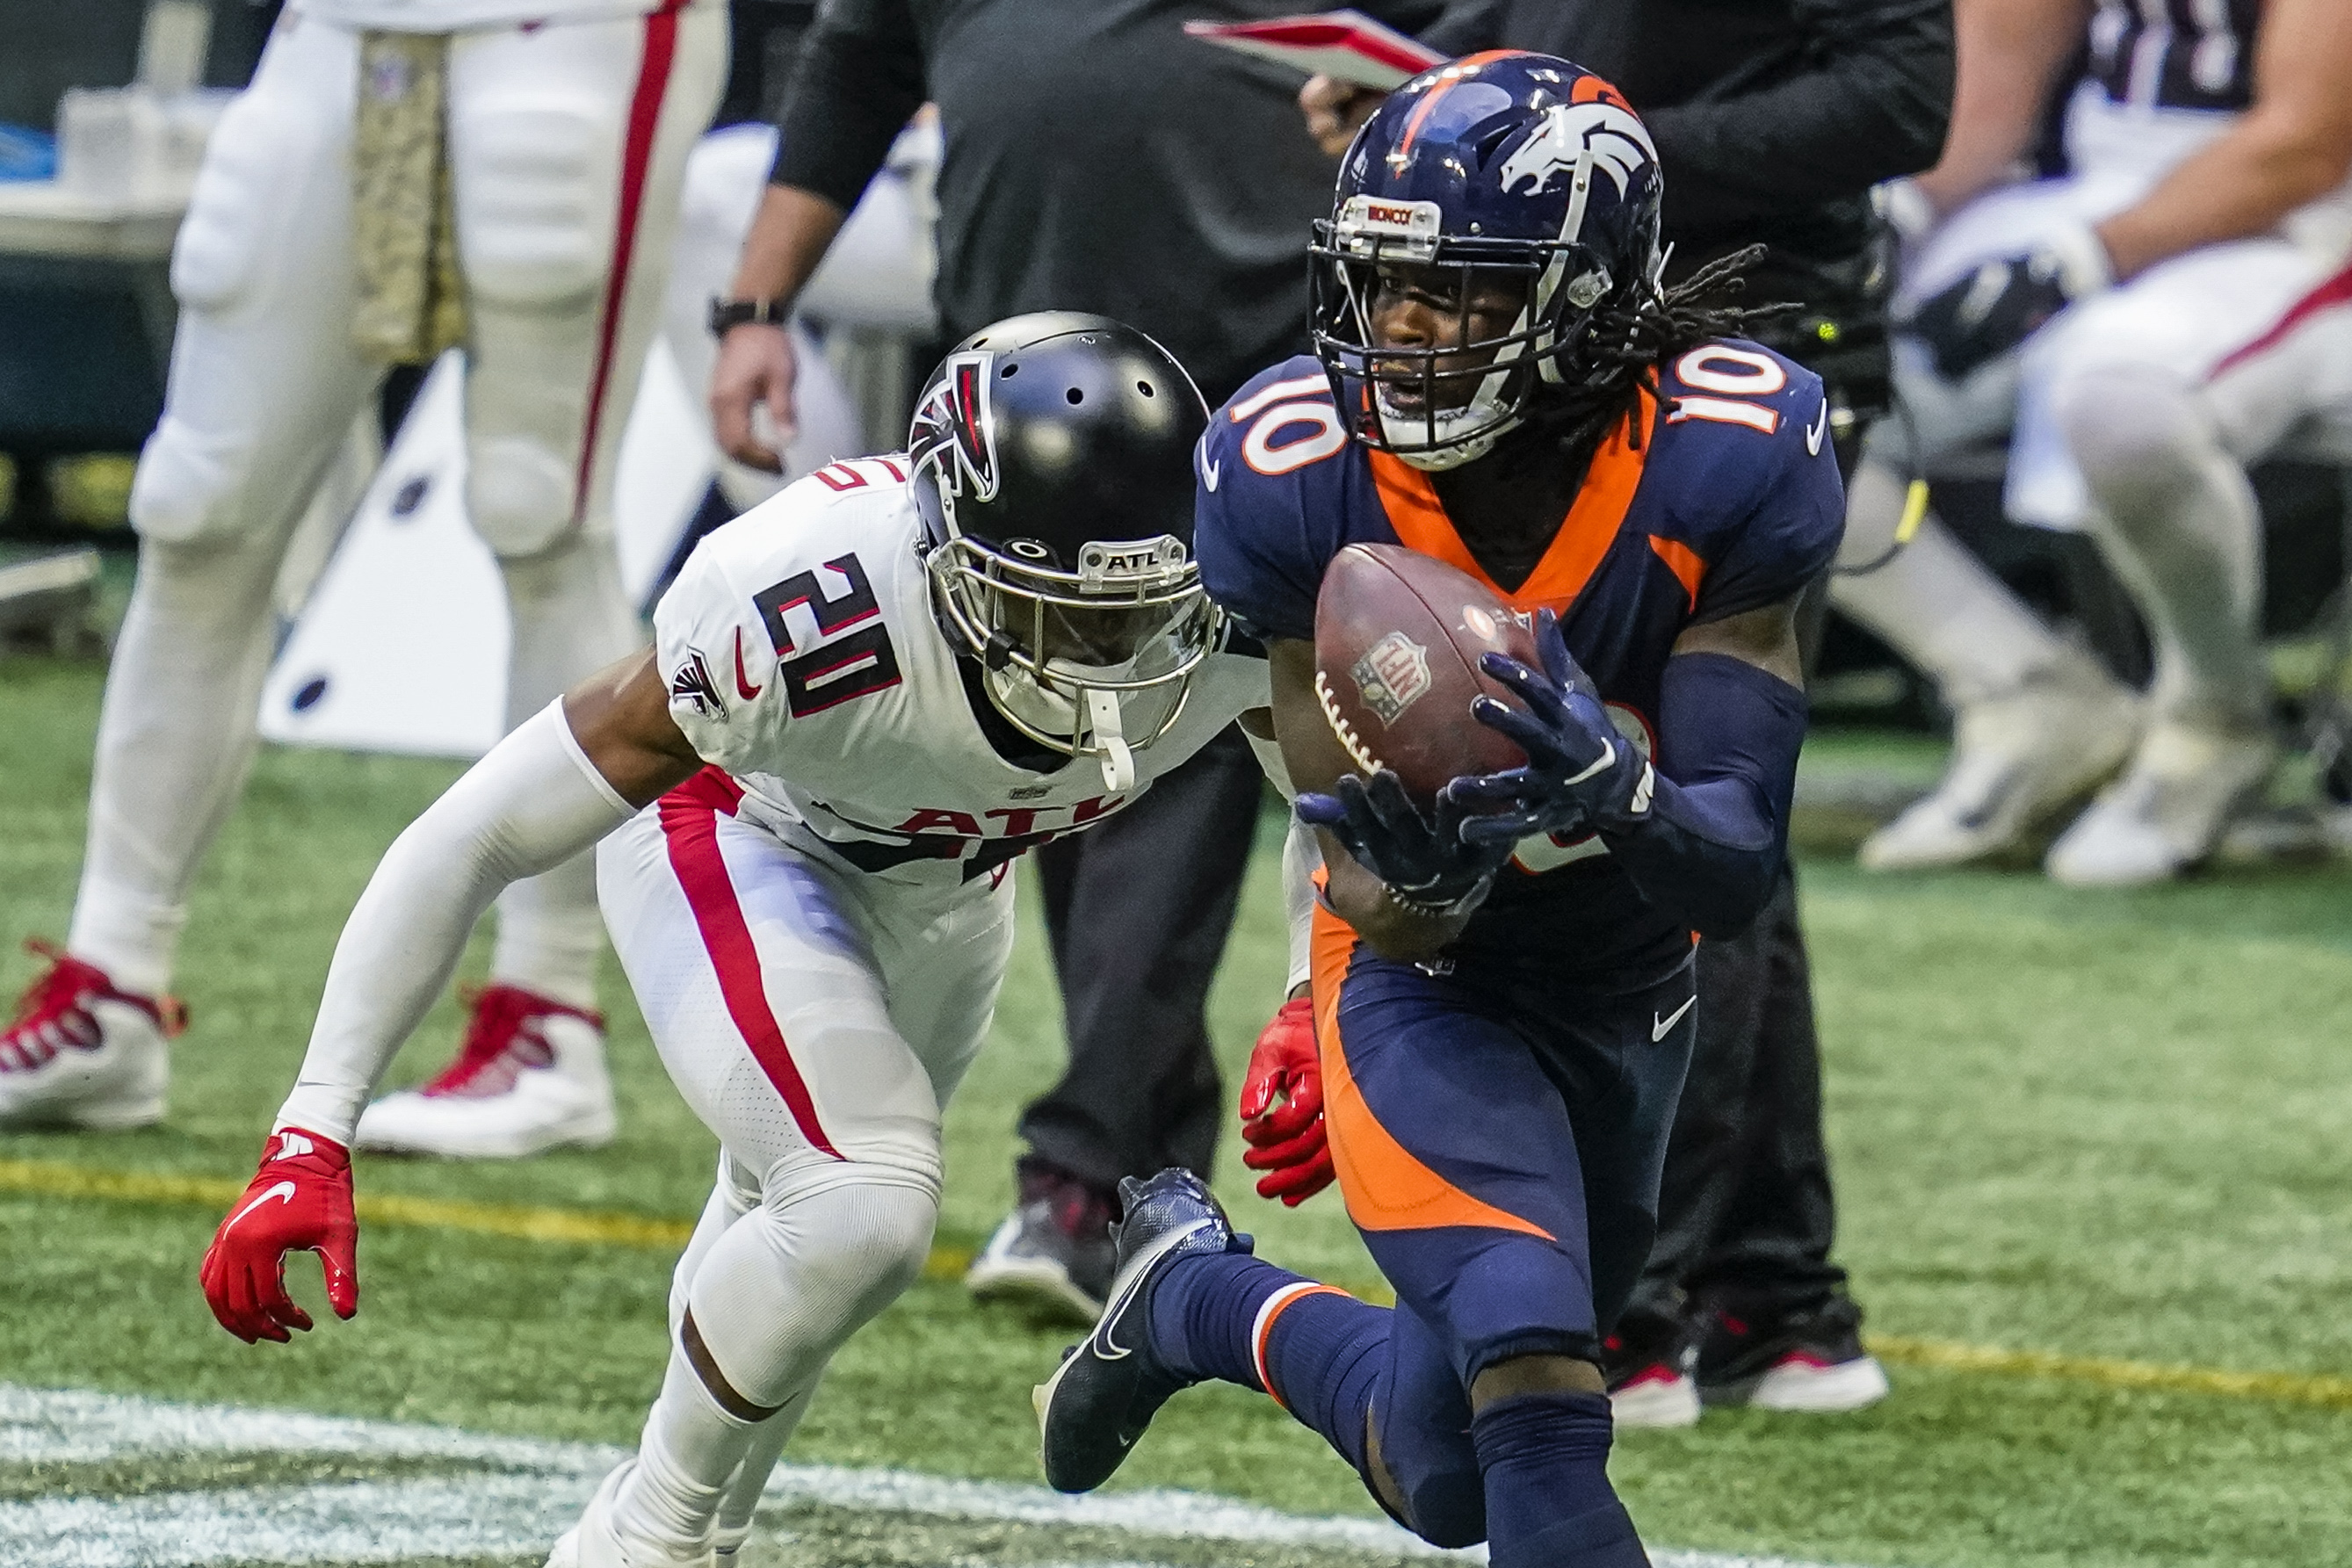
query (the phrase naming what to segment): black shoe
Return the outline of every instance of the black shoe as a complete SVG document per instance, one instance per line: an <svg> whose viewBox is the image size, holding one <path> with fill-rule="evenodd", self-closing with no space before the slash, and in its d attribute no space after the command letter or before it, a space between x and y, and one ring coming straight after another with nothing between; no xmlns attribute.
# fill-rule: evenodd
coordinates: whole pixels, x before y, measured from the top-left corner
<svg viewBox="0 0 2352 1568"><path fill-rule="evenodd" d="M1171 1395L1197 1381L1162 1367L1151 1353L1149 1328L1152 1288L1174 1259L1250 1249L1248 1239L1236 1237L1220 1206L1195 1175L1172 1167L1143 1182L1129 1177L1119 1186L1125 1218L1114 1227L1118 1268L1107 1305L1088 1339L1066 1352L1060 1368L1032 1395L1041 1428L1041 1455L1048 1483L1057 1490L1080 1493L1098 1487L1117 1470L1158 1409Z"/></svg>
<svg viewBox="0 0 2352 1568"><path fill-rule="evenodd" d="M1675 1319L1629 1312L1603 1342L1601 1366L1617 1427L1684 1427L1697 1423L1702 1403L1689 1371L1692 1355L1688 1329Z"/></svg>
<svg viewBox="0 0 2352 1568"><path fill-rule="evenodd" d="M1109 1226L1113 1205L1110 1196L1061 1169L1032 1156L1023 1158L1016 1166L1020 1195L1016 1209L1002 1222L963 1276L968 1289L980 1300L1017 1300L1077 1324L1090 1323L1102 1311L1118 1264Z"/></svg>
<svg viewBox="0 0 2352 1568"><path fill-rule="evenodd" d="M1809 1312L1765 1319L1720 1305L1706 1312L1698 1338L1695 1371L1700 1398L1709 1406L1750 1405L1760 1408L1811 1413L1837 1413L1861 1409L1885 1397L1891 1388L1882 1365L1865 1351L1859 1338L1860 1310L1841 1295Z"/></svg>

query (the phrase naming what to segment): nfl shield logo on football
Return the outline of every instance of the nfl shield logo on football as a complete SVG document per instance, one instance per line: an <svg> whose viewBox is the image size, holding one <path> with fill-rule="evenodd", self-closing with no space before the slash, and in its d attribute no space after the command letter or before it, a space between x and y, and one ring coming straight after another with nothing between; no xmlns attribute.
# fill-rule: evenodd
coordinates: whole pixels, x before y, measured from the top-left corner
<svg viewBox="0 0 2352 1568"><path fill-rule="evenodd" d="M1392 725L1404 709L1428 691L1432 685L1426 649L1396 631L1384 635L1351 666L1350 673L1364 703L1386 725Z"/></svg>

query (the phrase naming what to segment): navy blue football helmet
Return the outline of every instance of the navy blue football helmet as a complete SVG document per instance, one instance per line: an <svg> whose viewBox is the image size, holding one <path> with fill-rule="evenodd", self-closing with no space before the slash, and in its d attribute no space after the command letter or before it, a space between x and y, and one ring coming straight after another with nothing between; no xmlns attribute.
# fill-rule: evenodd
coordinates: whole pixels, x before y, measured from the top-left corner
<svg viewBox="0 0 2352 1568"><path fill-rule="evenodd" d="M1595 313L1632 306L1658 288L1661 172L1653 141L1624 99L1604 79L1559 57L1490 50L1424 72L1393 92L1359 131L1342 162L1330 219L1317 223L1312 248L1313 343L1355 436L1422 468L1444 469L1479 456L1525 418L1534 399L1594 392L1617 371L1587 354ZM1454 294L1462 327L1452 342L1383 348L1375 343L1372 312L1384 273L1427 290L1433 271ZM1471 292L1501 280L1521 290L1521 309L1506 333L1470 337Z"/></svg>

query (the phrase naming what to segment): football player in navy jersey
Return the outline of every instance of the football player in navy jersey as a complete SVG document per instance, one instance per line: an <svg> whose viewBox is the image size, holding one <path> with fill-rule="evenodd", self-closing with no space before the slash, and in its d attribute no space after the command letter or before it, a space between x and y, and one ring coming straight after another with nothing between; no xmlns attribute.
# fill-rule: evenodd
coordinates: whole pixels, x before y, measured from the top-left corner
<svg viewBox="0 0 2352 1568"><path fill-rule="evenodd" d="M1792 611L1837 548L1843 506L1819 379L1772 352L1721 335L1737 316L1703 308L1721 268L1671 294L1659 288L1657 158L1641 121L1602 79L1551 56L1495 51L1430 71L1395 92L1356 137L1315 247L1316 351L1260 374L1214 416L1199 449L1197 547L1209 591L1268 645L1276 736L1303 819L1318 827L1328 878L1313 918L1315 1026L1328 1147L1349 1211L1398 1297L1382 1310L1256 1260L1193 1177L1174 1171L1127 1188L1118 1280L1103 1319L1038 1395L1048 1479L1073 1490L1105 1479L1166 1397L1208 1377L1265 1390L1347 1458L1391 1515L1441 1546L1487 1541L1501 1568L1617 1568L1647 1561L1605 1474L1612 1417L1597 1358L1650 1247L1664 1149L1694 1035L1693 934L1730 935L1757 915L1778 871L1805 713ZM1542 669L1488 655L1487 671L1520 700L1478 699L1475 716L1522 744L1523 768L1454 780L1425 816L1390 773L1357 777L1314 696L1314 604L1326 563L1351 541L1395 542L1454 564L1536 620Z"/></svg>

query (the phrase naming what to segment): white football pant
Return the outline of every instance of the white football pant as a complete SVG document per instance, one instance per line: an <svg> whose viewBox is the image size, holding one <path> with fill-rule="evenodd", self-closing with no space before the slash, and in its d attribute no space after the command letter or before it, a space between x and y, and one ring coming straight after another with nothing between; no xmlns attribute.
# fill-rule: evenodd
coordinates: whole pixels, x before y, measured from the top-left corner
<svg viewBox="0 0 2352 1568"><path fill-rule="evenodd" d="M270 587L294 527L382 374L350 341L354 287L349 160L358 62L357 34L289 11L211 141L173 255L171 283L182 308L163 417L142 455L131 501L142 569L110 675L97 751L88 850L68 946L137 992L167 985L195 865L234 801L255 747L257 697L274 644ZM471 323L467 394L469 515L505 570L515 625L507 706L512 723L642 640L618 584L610 513L614 462L661 299L684 158L712 111L727 65L726 10L717 0L698 0L653 16L457 34L448 54L447 108L457 246ZM592 868L583 857L502 899L498 977L581 1006L592 1005L596 935Z"/></svg>
<svg viewBox="0 0 2352 1568"><path fill-rule="evenodd" d="M672 1551L699 1546L716 1524L739 1531L833 1352L917 1277L929 1248L941 1185L940 1113L985 1038L1014 934L1012 878L942 883L935 862L914 878L838 870L780 840L714 769L639 814L598 847L598 889L608 928L665 1064L686 1101L721 1141L720 1179L673 1279L670 1368L613 1512L621 1531ZM722 1404L688 1362L677 1332L688 1311L736 1402Z"/></svg>
<svg viewBox="0 0 2352 1568"><path fill-rule="evenodd" d="M2014 520L2059 528L2090 528L2150 622L2157 645L2156 713L2213 700L2233 707L2259 699L2262 680L2249 655L2257 548L2250 493L2224 483L2209 462L2210 421L2197 410L2197 387L2232 350L2256 338L2352 248L2352 206L2338 193L2299 211L2276 235L2204 247L2163 263L2066 311L2019 350L1955 384L1937 376L1916 342L1898 343L1895 377L1905 413L1883 424L1852 487L1843 566L1875 560L1892 542L1907 471L1936 475L1969 447L2011 434L2005 508ZM2113 104L2087 85L2072 103L2066 130L2073 174L1996 190L1953 214L1907 258L1902 299L1927 298L1990 259L2024 252L2063 227L2096 223L2137 203L2172 169L2232 124L2233 116ZM1936 677L1956 706L2008 689L2064 655L2064 646L1931 519L1909 549L1864 577L1839 579L1832 598ZM2186 486L2195 498L2154 506Z"/></svg>

